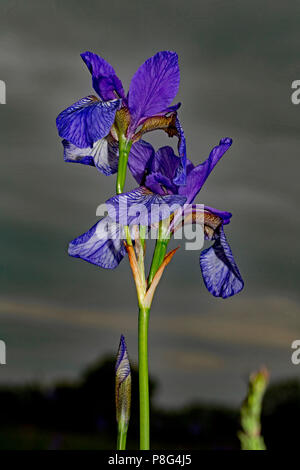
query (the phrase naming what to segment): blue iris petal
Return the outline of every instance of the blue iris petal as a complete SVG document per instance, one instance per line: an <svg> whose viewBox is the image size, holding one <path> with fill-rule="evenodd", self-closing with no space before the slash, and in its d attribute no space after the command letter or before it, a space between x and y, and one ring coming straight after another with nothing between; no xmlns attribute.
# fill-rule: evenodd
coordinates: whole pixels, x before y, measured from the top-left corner
<svg viewBox="0 0 300 470"><path fill-rule="evenodd" d="M95 142L108 135L115 118L115 114L120 105L121 100L115 100L104 102L100 101L94 96L89 96L80 100L59 114L56 120L57 127L60 137L69 141L76 146L81 148L92 147Z"/></svg>
<svg viewBox="0 0 300 470"><path fill-rule="evenodd" d="M112 220L123 225L134 225L138 224L148 226L150 226L155 223L168 217L185 203L186 199L184 196L172 195L161 195L153 193L145 187L141 186L131 191L114 196L106 201L108 213Z"/></svg>
<svg viewBox="0 0 300 470"><path fill-rule="evenodd" d="M105 217L98 222L87 232L73 240L69 245L68 254L71 256L79 258L106 269L113 269L117 267L123 258L126 252L123 240L123 229L111 221L110 217Z"/></svg>
<svg viewBox="0 0 300 470"><path fill-rule="evenodd" d="M62 141L64 148L64 160L67 162L71 162L94 166L101 172L106 175L110 175L116 173L118 168L118 146L117 142L110 142L104 138L94 143L92 147L80 148L65 140Z"/></svg>
<svg viewBox="0 0 300 470"><path fill-rule="evenodd" d="M232 252L228 243L222 226L221 226L218 234L216 234L216 240L213 246L201 252L200 259L200 265L205 285L211 294L217 297L227 298L236 294L242 290L244 286L244 283L238 268L235 262Z"/></svg>

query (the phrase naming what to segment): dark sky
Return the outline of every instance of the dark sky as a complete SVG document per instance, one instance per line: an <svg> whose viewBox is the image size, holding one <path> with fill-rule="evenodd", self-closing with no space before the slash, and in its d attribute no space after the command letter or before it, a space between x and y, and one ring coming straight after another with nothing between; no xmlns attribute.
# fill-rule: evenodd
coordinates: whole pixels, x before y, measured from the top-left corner
<svg viewBox="0 0 300 470"><path fill-rule="evenodd" d="M114 194L115 178L102 175L93 168L63 163L61 142L56 133L55 118L62 109L92 92L90 75L78 54L86 50L98 53L114 66L127 89L131 77L141 63L160 49L176 50L180 59L181 83L178 99L183 102L180 114L187 139L188 156L195 163L201 162L222 137L231 136L234 143L208 180L197 201L233 213L233 219L226 232L246 284L242 294L225 301L213 298L203 285L196 252L181 249L167 269L153 304L150 327L150 370L160 383L157 399L160 404L178 406L190 400L200 400L239 403L243 396L248 373L264 364L270 368L273 380L300 374L300 368L291 364L291 341L300 338L299 237L300 107L291 103L291 82L300 78L300 3L295 1L155 1L65 1L2 0L0 8L0 77L7 85L7 105L0 105L1 140L0 205L1 227L0 286L0 338L7 342L7 366L0 366L0 382L75 378L84 367L99 356L116 351L121 331L126 335L131 360L137 360L137 311L134 287L127 259L114 271L107 271L67 256L67 243L96 222L96 206ZM159 134L150 138L152 143L163 145L171 144L167 137ZM130 178L126 187L133 187Z"/></svg>

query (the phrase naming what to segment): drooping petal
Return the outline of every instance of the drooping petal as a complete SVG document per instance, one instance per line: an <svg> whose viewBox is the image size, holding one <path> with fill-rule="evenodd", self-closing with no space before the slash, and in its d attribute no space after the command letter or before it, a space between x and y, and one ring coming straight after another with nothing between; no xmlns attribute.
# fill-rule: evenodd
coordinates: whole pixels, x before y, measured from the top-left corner
<svg viewBox="0 0 300 470"><path fill-rule="evenodd" d="M114 223L109 217L105 217L98 222L87 232L70 242L68 252L70 256L79 258L106 269L112 269L116 268L123 258L126 252L123 240L123 228Z"/></svg>
<svg viewBox="0 0 300 470"><path fill-rule="evenodd" d="M179 230L182 226L190 224L198 224L202 226L204 231L204 238L207 240L212 240L216 238L216 233L221 225L229 224L232 216L230 212L218 210L202 204L185 204L182 208L175 213L169 228L170 235Z"/></svg>
<svg viewBox="0 0 300 470"><path fill-rule="evenodd" d="M179 188L179 193L187 196L187 203L193 202L193 201L204 184L207 178L215 166L227 150L228 150L232 143L232 139L228 138L224 138L220 140L219 145L213 148L209 156L206 161L199 165L195 167L189 172L187 176L186 185Z"/></svg>
<svg viewBox="0 0 300 470"><path fill-rule="evenodd" d="M226 298L235 295L243 289L244 283L238 268L235 262L232 252L228 243L222 226L221 226L215 242L211 247L202 251L200 255L200 265L205 285L211 294L216 297Z"/></svg>
<svg viewBox="0 0 300 470"><path fill-rule="evenodd" d="M65 140L62 141L64 148L64 160L67 162L72 162L95 166L99 171L108 176L117 172L118 168L118 143L109 139L103 138L94 143L92 147L80 148Z"/></svg>
<svg viewBox="0 0 300 470"><path fill-rule="evenodd" d="M132 119L135 125L143 118L153 116L158 114L169 106L176 95L178 91L180 79L180 75L178 63L178 57L176 53L169 51L162 51L147 60L137 71L131 80L128 97L128 105Z"/></svg>
<svg viewBox="0 0 300 470"><path fill-rule="evenodd" d="M142 140L140 140L132 145L129 155L128 162L128 166L133 176L139 185L143 185L145 179L147 171L150 169L155 153L154 149L152 145Z"/></svg>
<svg viewBox="0 0 300 470"><path fill-rule="evenodd" d="M113 100L118 96L121 98L125 98L125 96L121 80L117 76L113 67L106 61L102 58L92 52L86 51L80 55L87 66L92 75L93 85L94 89L104 101Z"/></svg>
<svg viewBox="0 0 300 470"><path fill-rule="evenodd" d="M120 194L113 197L106 201L108 213L112 220L123 225L134 225L139 224L149 226L159 221L168 217L182 205L185 203L186 198L178 195L166 195L162 196L153 193L145 187L142 186L129 192Z"/></svg>
<svg viewBox="0 0 300 470"><path fill-rule="evenodd" d="M62 143L64 147L64 161L67 162L80 163L86 165L95 166L94 158L92 153L94 153L94 150L96 143L92 147L82 148L77 147L70 142L64 139Z"/></svg>
<svg viewBox="0 0 300 470"><path fill-rule="evenodd" d="M204 207L206 211L207 211L213 214L222 219L222 224L225 225L229 224L231 219L232 215L230 212L226 211L221 211L217 209L205 205Z"/></svg>
<svg viewBox="0 0 300 470"><path fill-rule="evenodd" d="M56 120L59 136L80 148L92 147L93 143L107 136L114 121L115 114L120 105L120 100L116 100L104 102L99 101L95 96L91 95L80 100L59 114Z"/></svg>

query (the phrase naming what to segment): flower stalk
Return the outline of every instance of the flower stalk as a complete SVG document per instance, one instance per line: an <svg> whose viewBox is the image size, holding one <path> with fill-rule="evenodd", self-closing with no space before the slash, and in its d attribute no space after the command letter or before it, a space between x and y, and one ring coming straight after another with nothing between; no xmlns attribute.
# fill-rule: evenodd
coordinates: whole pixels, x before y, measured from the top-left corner
<svg viewBox="0 0 300 470"><path fill-rule="evenodd" d="M116 185L116 193L120 195L123 191L126 179L127 167L128 158L130 150L132 143L131 141L127 141L126 137L124 135L120 135L119 138L119 158L117 178Z"/></svg>
<svg viewBox="0 0 300 470"><path fill-rule="evenodd" d="M139 362L139 390L140 412L140 450L150 450L150 435L149 390L148 360L148 331L150 308L141 307L139 308L138 331L138 340Z"/></svg>
<svg viewBox="0 0 300 470"><path fill-rule="evenodd" d="M139 367L139 390L140 412L140 450L149 450L150 446L150 428L149 405L149 383L148 360L148 329L151 305L156 288L160 280L164 270L167 265L171 260L177 249L173 250L164 257L153 278L153 281L149 287L145 279L144 255L145 245L145 230L141 225L135 232L135 247L131 244L125 243L132 272L136 287L139 308L138 331L138 345Z"/></svg>
<svg viewBox="0 0 300 470"><path fill-rule="evenodd" d="M187 159L185 136L177 114L180 103L171 105L179 89L180 76L177 53L170 51L162 51L147 59L134 74L126 96L122 83L111 64L92 52L87 51L80 55L91 73L94 90L98 96L88 95L61 112L56 121L59 134L62 139L65 161L93 166L106 176L116 173L116 195L107 200L108 215L100 220L88 231L70 242L68 251L69 255L92 263L105 269L113 269L117 267L127 252L136 287L139 309L139 357L141 449L149 449L148 330L150 310L154 294L166 266L171 260L177 249L167 254L168 243L177 226L176 213L168 217L171 211L165 212L160 222L148 218L153 205L168 206L187 204L189 215L185 223L197 223L197 212L193 202L213 169L232 144L232 139L225 137L211 151L207 159L196 166ZM223 227L229 223L232 214L201 205L200 220L203 224L203 209L207 220L204 224L205 237L213 242L212 246L202 251L199 262L205 284L210 293L216 297L228 298L243 290L244 283L225 235ZM118 449L125 449L130 407L130 371L125 341L122 335L116 369L116 396L118 431ZM178 137L178 155L168 145L155 151L152 146L141 139L144 134L158 129L163 130L170 137ZM123 226L119 219L121 202L126 202L128 212L136 204L143 204L147 213L146 218L140 220L140 226ZM144 275L145 242L147 231L158 224L158 235L148 278ZM245 441L252 436L252 425L255 439L259 428L256 421L260 395L257 394L257 408L254 415L249 403L245 404L242 419ZM140 186L124 194L128 160L131 173Z"/></svg>

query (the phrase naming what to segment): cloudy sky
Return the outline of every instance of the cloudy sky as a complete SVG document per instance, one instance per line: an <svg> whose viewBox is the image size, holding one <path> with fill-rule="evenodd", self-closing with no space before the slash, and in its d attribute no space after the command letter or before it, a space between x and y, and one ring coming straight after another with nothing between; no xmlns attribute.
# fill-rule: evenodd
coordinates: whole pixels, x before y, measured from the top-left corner
<svg viewBox="0 0 300 470"><path fill-rule="evenodd" d="M1 228L0 233L0 338L7 343L7 366L0 366L0 383L39 380L46 382L56 379L77 377L87 364L107 353L115 353L121 331L125 334L132 360L137 361L137 313L135 292L127 259L116 270L109 272L67 256L67 243L96 222L96 207L114 193L115 177L105 177L92 168L63 163L61 143L55 128L55 118L61 110L92 91L90 75L78 54L88 49L101 55L113 65L127 87L134 72L143 61L159 50L176 50L180 59L181 83L178 99L183 103L180 114L187 138L188 156L195 163L202 161L221 137L230 136L235 142L210 177L197 201L234 213L227 234L245 282L244 292L226 301L212 298L203 285L196 252L179 250L160 285L151 312L150 335L150 370L160 383L156 401L166 406L179 406L191 400L200 400L238 404L244 396L247 374L263 364L269 367L273 380L299 375L300 368L291 364L291 341L300 338L299 249L299 179L300 107L291 103L291 82L300 78L300 2L258 1L247 2L206 0L182 2L175 0L141 2L56 0L2 0L0 8L0 77L7 85L7 105L0 105L1 140L0 205ZM164 134L149 138L154 145L171 144ZM127 187L132 187L133 181L128 178Z"/></svg>

